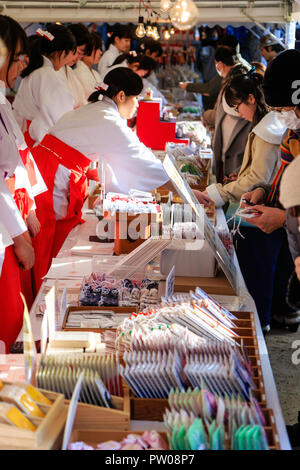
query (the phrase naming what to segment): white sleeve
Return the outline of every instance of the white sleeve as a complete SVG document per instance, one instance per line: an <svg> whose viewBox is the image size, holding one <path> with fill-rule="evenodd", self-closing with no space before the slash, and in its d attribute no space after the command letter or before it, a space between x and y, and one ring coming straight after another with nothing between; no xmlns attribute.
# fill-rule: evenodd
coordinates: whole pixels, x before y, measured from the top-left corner
<svg viewBox="0 0 300 470"><path fill-rule="evenodd" d="M103 80L105 76L108 71L108 67L109 67L112 65L113 61L111 57L111 53L109 52L106 54L105 52L104 54L101 58L98 65L98 71L101 78Z"/></svg>
<svg viewBox="0 0 300 470"><path fill-rule="evenodd" d="M111 132L114 137L114 150L110 152L111 144L108 140L107 152L104 143L102 149L100 144L99 149L104 150L100 153L105 163L106 182L108 191L116 191L128 193L129 189L136 189L144 191L151 191L165 184L169 179L160 160L140 141L135 133L129 127L123 122L118 124L118 128L114 127Z"/></svg>
<svg viewBox="0 0 300 470"><path fill-rule="evenodd" d="M39 112L37 116L33 119L29 129L30 134L33 139L40 142L58 120L66 113L74 109L74 101L66 83L56 72L48 68L34 77L33 76L31 85L35 91L35 97Z"/></svg>
<svg viewBox="0 0 300 470"><path fill-rule="evenodd" d="M21 215L9 190L4 178L0 178L0 206L1 220L5 225L6 229L12 239L18 236L27 231L27 227Z"/></svg>

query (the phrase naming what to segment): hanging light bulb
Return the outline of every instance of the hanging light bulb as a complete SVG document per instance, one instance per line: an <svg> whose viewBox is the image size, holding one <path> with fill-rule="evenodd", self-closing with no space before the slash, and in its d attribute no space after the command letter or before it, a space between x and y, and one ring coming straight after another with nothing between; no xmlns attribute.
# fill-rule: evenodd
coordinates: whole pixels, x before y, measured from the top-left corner
<svg viewBox="0 0 300 470"><path fill-rule="evenodd" d="M138 26L136 30L136 36L139 38L143 38L145 36L146 32L144 25L144 21L143 17L139 17L138 22Z"/></svg>
<svg viewBox="0 0 300 470"><path fill-rule="evenodd" d="M158 30L157 25L155 22L152 28L152 36L154 40L158 40L160 38Z"/></svg>
<svg viewBox="0 0 300 470"><path fill-rule="evenodd" d="M170 0L161 0L160 3L160 9L165 12L166 12L171 8L171 4L172 5Z"/></svg>
<svg viewBox="0 0 300 470"><path fill-rule="evenodd" d="M165 40L169 40L171 36L168 29L167 28L164 32L164 38Z"/></svg>
<svg viewBox="0 0 300 470"><path fill-rule="evenodd" d="M146 26L146 35L147 37L151 37L153 36L153 32L151 22L149 21L147 21Z"/></svg>
<svg viewBox="0 0 300 470"><path fill-rule="evenodd" d="M177 29L182 30L188 30L192 28L197 22L199 17L198 10L193 0L177 0L173 7L170 11L170 18L172 23Z"/></svg>
<svg viewBox="0 0 300 470"><path fill-rule="evenodd" d="M169 31L171 35L174 35L175 34L175 30L174 27L171 27Z"/></svg>

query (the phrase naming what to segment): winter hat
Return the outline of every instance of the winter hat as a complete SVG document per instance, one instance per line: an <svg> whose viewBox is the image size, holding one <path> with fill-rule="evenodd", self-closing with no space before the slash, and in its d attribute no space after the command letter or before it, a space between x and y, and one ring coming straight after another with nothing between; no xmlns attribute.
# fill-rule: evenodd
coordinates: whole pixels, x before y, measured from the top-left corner
<svg viewBox="0 0 300 470"><path fill-rule="evenodd" d="M271 61L266 70L263 83L263 88L266 104L272 107L286 107L295 106L300 103L295 102L295 96L297 99L297 91L294 84L299 78L299 67L296 65L300 63L300 51L294 49L290 49L280 53Z"/></svg>
<svg viewBox="0 0 300 470"><path fill-rule="evenodd" d="M265 48L274 45L279 44L279 42L275 40L275 39L268 35L263 35L262 37L261 35L259 42L259 47L261 48Z"/></svg>
<svg viewBox="0 0 300 470"><path fill-rule="evenodd" d="M283 174L280 185L280 196L279 198L280 202L285 209L300 205L300 155L292 161L287 168Z"/></svg>

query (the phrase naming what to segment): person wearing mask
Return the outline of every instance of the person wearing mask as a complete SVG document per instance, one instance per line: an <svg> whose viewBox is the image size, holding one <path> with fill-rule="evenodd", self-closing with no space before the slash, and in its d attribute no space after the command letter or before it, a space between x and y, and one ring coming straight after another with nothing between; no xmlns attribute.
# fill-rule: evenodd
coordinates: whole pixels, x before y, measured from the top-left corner
<svg viewBox="0 0 300 470"><path fill-rule="evenodd" d="M207 79L203 77L204 81L195 83L191 82L186 82L179 84L180 88L189 92L202 94L204 99L203 103L205 111L203 116L205 125L207 119L207 126L210 131L215 125L215 109L216 102L222 88L223 80L222 74L216 66L215 55L216 49L219 47L224 47L233 52L232 55L239 53L239 44L237 39L233 35L225 34L218 41L214 50L213 58L215 73L211 78Z"/></svg>
<svg viewBox="0 0 300 470"><path fill-rule="evenodd" d="M259 183L271 184L280 166L280 143L286 128L281 122L277 113L273 111L269 112L265 102L262 88L263 76L259 73L255 73L254 68L245 74L233 78L225 88L224 97L229 106L234 107L241 116L253 123L254 127L249 134L241 168L236 180L224 185L219 184L207 186L206 193L218 208L230 202L226 215L230 220L239 206L242 195L255 184ZM276 291L276 303L278 307L285 306L285 292L281 277L269 270L267 261L269 258L272 245L267 250L264 243L265 235L261 236L260 230L241 221L235 220L236 226L239 222L239 229L236 238L236 249L240 267L248 290L255 303L263 330L268 332L270 323L273 297ZM264 266L257 270L257 258L261 259ZM287 258L286 262L291 261L287 251Z"/></svg>
<svg viewBox="0 0 300 470"><path fill-rule="evenodd" d="M16 339L23 324L23 304L19 293L24 290L21 284L21 269L28 272L32 268L35 258L31 240L30 231L37 233L39 226L36 220L26 221L32 207L32 200L31 187L27 173L19 153L16 143L22 136L21 130L17 133L17 128L11 112L10 105L1 92L0 101L0 318L0 341L5 344L6 353L9 353L12 344ZM27 40L25 32L17 22L9 17L0 14L0 38L2 42L0 49L0 80L3 84L0 89L11 88L26 65L24 61L24 56L27 52Z"/></svg>
<svg viewBox="0 0 300 470"><path fill-rule="evenodd" d="M174 190L173 186L164 170L161 162L139 140L137 136L127 125L127 120L132 118L138 105L137 99L143 88L142 79L129 68L119 67L107 73L104 82L99 90L91 95L88 105L68 113L61 118L38 146L33 149L34 158L43 169L42 174L50 189L49 198L37 199L37 212L41 222L41 231L34 241L36 247L38 242L37 261L35 265L36 280L41 283L41 278L46 272L51 262L51 258L55 257L70 230L81 221L81 210L86 194L86 171L91 160L99 163L98 168L103 170L107 192L116 192L127 193L131 188L148 191L167 184ZM55 173L58 167L58 156L64 158L64 164L70 169L70 177L57 193L58 197L54 197L55 181Z"/></svg>
<svg viewBox="0 0 300 470"><path fill-rule="evenodd" d="M91 32L90 35L90 39L91 49L89 54L85 54L80 61L78 61L74 72L77 78L80 82L84 90L86 101L96 87L101 82L101 78L97 70L93 69L93 65L98 65L102 55L102 40L100 36L97 32Z"/></svg>
<svg viewBox="0 0 300 470"><path fill-rule="evenodd" d="M114 62L117 57L122 54L129 52L131 44L132 35L129 27L125 25L116 24L113 30L112 37L111 35L109 48L104 53L98 66L98 71L101 77L104 77L108 71L108 69Z"/></svg>
<svg viewBox="0 0 300 470"><path fill-rule="evenodd" d="M33 146L35 142L40 142L48 131L61 116L74 108L74 101L65 80L60 76L56 72L69 61L76 47L74 36L65 26L53 24L48 26L48 30L37 29L37 39L31 44L31 48L29 56L29 65L22 73L23 78L14 100L13 108L16 119L20 127L25 134L26 143L29 147Z"/></svg>
<svg viewBox="0 0 300 470"><path fill-rule="evenodd" d="M266 103L277 112L280 119L287 128L281 143L281 165L271 185L257 184L241 197L248 200L260 214L246 221L259 228L261 249L265 256L257 260L257 271L259 272L263 269L273 272L282 279L282 289L285 289L293 268L293 264L289 255L288 244L284 228L286 221L286 215L280 204L280 181L289 164L300 155L300 123L299 86L297 90L298 72L294 65L300 61L300 51L291 49L278 54L268 65L264 78L263 87ZM278 305L274 300L273 317L277 323L281 324L280 319L284 316L284 325L289 323L290 309L286 306Z"/></svg>
<svg viewBox="0 0 300 470"><path fill-rule="evenodd" d="M268 35L262 35L259 41L259 48L262 56L266 61L268 63L276 57L278 53L282 52L285 49L275 39Z"/></svg>
<svg viewBox="0 0 300 470"><path fill-rule="evenodd" d="M300 316L300 160L298 157L290 164L284 173L280 185L280 195L279 199L282 206L286 211L286 228L288 239L289 248L294 262L294 270L289 281L287 291L287 303L295 310L295 314L288 317L287 320L290 325L295 324L295 329L299 326ZM283 324L284 319L280 320Z"/></svg>
<svg viewBox="0 0 300 470"><path fill-rule="evenodd" d="M253 67L250 71L241 73L232 79L227 85L224 91L224 100L229 107L236 111L236 115L242 117L253 124L253 128L248 137L241 168L235 180L226 184L213 184L207 187L205 191L214 202L216 207L221 207L228 203L232 202L236 205L239 204L241 196L254 184L264 182L268 184L273 180L280 163L280 143L286 128L281 122L277 115L274 111L269 112L265 102L262 88L263 76Z"/></svg>
<svg viewBox="0 0 300 470"><path fill-rule="evenodd" d="M252 68L248 63L241 58L239 54L233 54L232 50L225 46L221 46L217 48L215 56L216 68L218 72L223 78L223 87L218 97L215 110L215 127L212 146L214 154L213 165L213 171L219 183L228 182L236 178L242 163L245 148L249 133L252 128L253 124L240 116L228 106L224 97L224 89L228 81L242 70L248 71Z"/></svg>

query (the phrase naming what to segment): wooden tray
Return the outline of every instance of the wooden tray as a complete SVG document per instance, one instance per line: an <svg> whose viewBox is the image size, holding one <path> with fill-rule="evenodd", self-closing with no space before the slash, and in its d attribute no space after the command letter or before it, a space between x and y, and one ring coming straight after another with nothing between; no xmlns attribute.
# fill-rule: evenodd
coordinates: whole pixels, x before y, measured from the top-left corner
<svg viewBox="0 0 300 470"><path fill-rule="evenodd" d="M106 331L106 330L111 331L116 331L116 329L110 328L106 329L96 328L75 328L67 327L67 323L70 312L83 311L81 310L88 311L93 310L101 312L106 311L113 311L117 314L124 314L124 320L126 316L125 314L137 313L138 310L137 307L116 307L114 306L110 307L100 306L102 307L84 306L68 306L63 321L62 326L62 330L67 331L91 331L99 333Z"/></svg>
<svg viewBox="0 0 300 470"><path fill-rule="evenodd" d="M46 415L44 418L34 417L27 417L37 427L36 431L23 430L11 425L0 423L0 450L39 450L60 449L62 441L64 427L67 415L67 410L64 406L64 395L48 391L41 389L37 389L53 402L51 406L37 403L40 408ZM24 388L29 384L18 382L14 384ZM4 384L11 384L11 383L3 381Z"/></svg>
<svg viewBox="0 0 300 470"><path fill-rule="evenodd" d="M120 431L130 430L130 412L129 389L126 383L123 387L123 397L111 396L112 404L114 405L115 409L91 405L79 402L77 408L76 415L73 426L73 431L77 429L86 430L101 430L112 429ZM69 400L65 400L66 409L69 404Z"/></svg>

